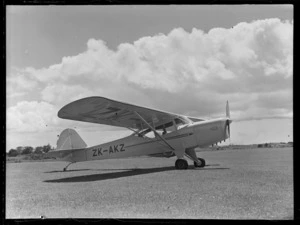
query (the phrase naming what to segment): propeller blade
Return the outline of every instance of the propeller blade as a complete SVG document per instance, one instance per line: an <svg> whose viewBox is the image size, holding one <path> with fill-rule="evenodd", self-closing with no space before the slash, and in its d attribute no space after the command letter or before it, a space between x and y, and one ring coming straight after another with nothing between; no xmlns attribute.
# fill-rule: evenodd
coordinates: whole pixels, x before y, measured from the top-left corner
<svg viewBox="0 0 300 225"><path fill-rule="evenodd" d="M226 108L226 117L229 118L230 118L230 116L229 103L227 99Z"/></svg>
<svg viewBox="0 0 300 225"><path fill-rule="evenodd" d="M228 122L228 132L230 138L230 124L229 120L227 120Z"/></svg>
<svg viewBox="0 0 300 225"><path fill-rule="evenodd" d="M226 130L228 133L229 138L230 136L230 126L231 120L227 119L226 122Z"/></svg>
<svg viewBox="0 0 300 225"><path fill-rule="evenodd" d="M229 103L227 99L226 106L226 118L227 118L225 127L227 135L228 135L229 139L230 143L231 142L230 137L230 124L232 121L230 118L230 114Z"/></svg>

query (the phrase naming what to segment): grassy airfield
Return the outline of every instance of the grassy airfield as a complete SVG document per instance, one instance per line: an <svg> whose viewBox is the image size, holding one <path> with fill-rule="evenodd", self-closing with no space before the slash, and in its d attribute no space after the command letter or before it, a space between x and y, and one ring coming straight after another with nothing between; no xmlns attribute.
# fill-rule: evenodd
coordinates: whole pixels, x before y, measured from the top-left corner
<svg viewBox="0 0 300 225"><path fill-rule="evenodd" d="M190 168L186 170L174 170L175 157L167 159L142 157L138 158L117 159L76 163L70 166L68 172L61 172L67 162L53 162L49 161L39 162L6 163L6 218L39 218L43 215L47 218L165 218L208 219L293 219L293 148L257 148L251 149L197 152L197 155L205 159L207 163L207 167L200 169L194 169L190 160Z"/></svg>

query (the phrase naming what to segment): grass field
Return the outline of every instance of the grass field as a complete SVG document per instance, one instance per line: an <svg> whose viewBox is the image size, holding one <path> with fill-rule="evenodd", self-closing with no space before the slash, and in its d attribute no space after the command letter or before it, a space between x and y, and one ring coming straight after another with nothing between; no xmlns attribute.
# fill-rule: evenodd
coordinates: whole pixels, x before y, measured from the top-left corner
<svg viewBox="0 0 300 225"><path fill-rule="evenodd" d="M204 219L293 219L293 148L262 148L260 149L253 149L200 152L196 154L206 159L207 167L200 169L194 169L190 161L191 167L186 170L174 170L174 163L177 158L137 158L119 159L77 163L70 166L68 172L60 172L67 162L37 162L7 163L6 168L6 218L39 218L43 215L47 218L171 218Z"/></svg>

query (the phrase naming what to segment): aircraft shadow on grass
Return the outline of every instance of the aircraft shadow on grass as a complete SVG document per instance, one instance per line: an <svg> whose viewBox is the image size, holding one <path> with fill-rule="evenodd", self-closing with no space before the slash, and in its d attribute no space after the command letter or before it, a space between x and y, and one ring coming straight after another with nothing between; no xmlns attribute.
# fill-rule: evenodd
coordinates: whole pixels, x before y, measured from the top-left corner
<svg viewBox="0 0 300 225"><path fill-rule="evenodd" d="M64 173L69 172L84 171L111 171L115 170L118 171L125 170L127 171L132 169L118 168L120 169L113 168L115 169L72 169L74 170L70 169L69 169L65 171L59 170L49 171L43 172L46 173Z"/></svg>
<svg viewBox="0 0 300 225"><path fill-rule="evenodd" d="M50 180L46 180L43 182L52 183L59 183L80 182L84 182L99 181L126 177L154 173L167 171L176 170L173 165L168 167L150 168L141 168L127 169L125 171L108 173L98 174L85 175L72 177L63 178ZM205 171L206 170L225 170L230 168L228 168L197 168L195 170L194 166L189 166L188 169L200 171L201 170ZM81 171L90 170L88 169L83 169L81 170L70 170L65 172L68 172ZM115 169L98 169L101 170L117 170ZM120 170L124 170L126 169L117 169ZM57 172L55 171L49 171L52 172ZM206 165L209 166L213 166L211 165Z"/></svg>
<svg viewBox="0 0 300 225"><path fill-rule="evenodd" d="M47 171L43 173L64 173L68 172L85 171L92 171L90 170L99 171L115 171L113 170L119 171L126 170L126 171L130 170L134 170L139 168L130 169L122 168L115 168L111 169L107 168L108 169L72 169L74 170L70 169L65 171L59 170ZM218 166L221 164L208 164L210 165L206 165L206 167L213 166ZM205 168L200 168L203 169L207 169ZM191 167L190 165L189 170Z"/></svg>

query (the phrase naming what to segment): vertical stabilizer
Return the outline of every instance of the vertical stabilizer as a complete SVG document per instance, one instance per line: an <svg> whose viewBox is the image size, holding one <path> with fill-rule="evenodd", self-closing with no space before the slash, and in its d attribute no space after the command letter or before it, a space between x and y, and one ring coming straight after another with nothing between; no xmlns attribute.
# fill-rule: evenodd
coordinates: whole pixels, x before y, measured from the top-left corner
<svg viewBox="0 0 300 225"><path fill-rule="evenodd" d="M81 149L87 147L87 145L79 135L74 129L66 128L68 129L63 130L59 137L58 141L57 142L57 146L56 150L64 150L77 149Z"/></svg>

